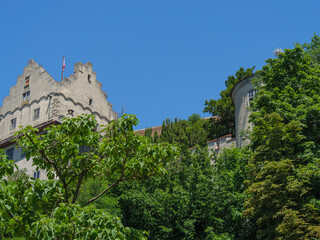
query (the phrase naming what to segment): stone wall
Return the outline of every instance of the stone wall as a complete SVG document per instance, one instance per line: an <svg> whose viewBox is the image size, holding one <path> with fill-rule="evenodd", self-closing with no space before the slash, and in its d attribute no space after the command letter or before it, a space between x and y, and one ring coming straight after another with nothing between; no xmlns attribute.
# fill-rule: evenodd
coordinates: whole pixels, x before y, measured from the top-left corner
<svg viewBox="0 0 320 240"><path fill-rule="evenodd" d="M236 143L237 147L241 147L248 143L248 139L246 139L243 135L246 131L250 129L252 125L249 123L250 109L250 103L249 92L254 89L251 83L251 78L249 77L237 83L234 87L232 93L232 98L235 105L235 117L236 139Z"/></svg>
<svg viewBox="0 0 320 240"><path fill-rule="evenodd" d="M213 151L219 155L223 149L235 147L236 146L236 142L235 138L232 138L232 134L229 134L210 141L207 143L208 149Z"/></svg>

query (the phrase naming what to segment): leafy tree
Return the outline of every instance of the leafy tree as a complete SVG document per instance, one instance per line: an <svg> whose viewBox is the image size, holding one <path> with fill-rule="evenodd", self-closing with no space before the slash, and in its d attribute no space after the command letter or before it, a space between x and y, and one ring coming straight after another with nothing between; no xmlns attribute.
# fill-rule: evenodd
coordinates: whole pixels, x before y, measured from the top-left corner
<svg viewBox="0 0 320 240"><path fill-rule="evenodd" d="M302 44L297 43L296 46L301 47L304 49L306 54L311 57L312 65L317 65L319 68L320 62L320 38L317 34L313 34L315 35L311 38L311 42L309 43L305 43L301 45Z"/></svg>
<svg viewBox="0 0 320 240"><path fill-rule="evenodd" d="M195 114L195 113L191 115L188 117L188 122L192 124L194 124L198 122L200 119L201 121L201 116L199 114Z"/></svg>
<svg viewBox="0 0 320 240"><path fill-rule="evenodd" d="M127 226L133 227L139 229L144 229L148 230L150 239L204 239L206 228L216 221L212 216L213 212L211 207L212 201L211 195L213 189L212 180L211 181L213 171L207 151L198 149L193 156L189 151L185 152L188 156L182 156L180 167L163 179L155 177L145 180L139 183L127 183L119 188L119 201L123 216L123 223Z"/></svg>
<svg viewBox="0 0 320 240"><path fill-rule="evenodd" d="M188 120L181 120L175 119L175 121L171 121L170 118L163 122L162 127L162 133L157 141L163 142L174 143L178 144L182 147L189 148L197 146L201 146L202 147L206 146L208 140L207 136L207 122L201 118L199 114L192 114Z"/></svg>
<svg viewBox="0 0 320 240"><path fill-rule="evenodd" d="M188 119L186 131L189 142L188 147L193 147L198 146L203 147L207 146L208 139L207 128L206 129L208 120L203 120L200 116L199 114L192 114Z"/></svg>
<svg viewBox="0 0 320 240"><path fill-rule="evenodd" d="M171 121L170 119L166 119L166 121L163 121L162 127L162 131L160 137L160 141L163 142L175 143L181 146L188 146L188 138L186 132L187 125L187 121L185 120L181 120L176 118L175 121Z"/></svg>
<svg viewBox="0 0 320 240"><path fill-rule="evenodd" d="M147 137L151 137L152 135L152 128L147 128L146 127L144 136Z"/></svg>
<svg viewBox="0 0 320 240"><path fill-rule="evenodd" d="M25 168L21 169L16 169L12 174L8 175L7 179L10 181L17 181L22 178L27 178L27 173L26 175L27 169Z"/></svg>
<svg viewBox="0 0 320 240"><path fill-rule="evenodd" d="M84 181L80 189L79 195L76 202L77 203L81 206L86 205L84 204L88 201L87 200L92 198L105 189L107 186L108 181L106 181L105 176L100 176L99 180L95 179L97 178L91 177ZM121 216L120 209L118 206L118 200L109 193L105 194L98 199L92 203L97 209L101 209L105 210L113 215L120 217Z"/></svg>
<svg viewBox="0 0 320 240"><path fill-rule="evenodd" d="M210 139L213 139L229 134L235 135L235 118L234 120L235 113L235 109L234 105L232 101L231 93L233 88L236 83L245 78L252 75L255 67L249 68L245 70L241 67L234 75L229 76L225 83L226 89L220 92L220 99L216 100L211 99L209 100L205 100L205 107L203 112L212 114L212 116L216 116L219 118L212 119L211 121L209 132Z"/></svg>
<svg viewBox="0 0 320 240"><path fill-rule="evenodd" d="M258 73L264 83L259 87L259 92L253 103L253 108L255 112L251 114L251 120L254 126L251 137L251 147L254 154L250 160L250 176L248 181L249 187L247 191L248 197L245 204L245 215L257 218L258 239L320 239L320 197L319 193L320 185L320 130L320 68L312 63L311 58L299 46L291 50L286 50L276 58L267 60L267 65Z"/></svg>
<svg viewBox="0 0 320 240"><path fill-rule="evenodd" d="M133 131L133 127L139 121L132 115L123 115L122 117L106 126L99 132L96 128L97 124L93 116L82 116L67 119L60 125L50 127L45 130L45 134L40 134L38 130L29 126L17 133L19 137L17 142L25 150L27 159L32 159L34 165L46 172L49 180L45 181L28 181L28 179L22 178L15 182L10 182L0 179L0 237L23 237L30 239L145 239L145 234L140 231L124 227L118 218L113 216L105 210L98 209L92 204L107 193L111 189L122 182L143 179L153 175L165 173L173 165L178 153L177 148L164 143L158 144L153 143L147 138L136 135ZM77 201L81 187L84 182L93 177L98 178L102 183L98 193L88 199L83 198ZM13 173L14 165L2 152L0 169L1 177Z"/></svg>
<svg viewBox="0 0 320 240"><path fill-rule="evenodd" d="M233 149L227 151L218 158L214 159L216 164L212 165L212 158L207 149L201 149L197 148L192 151L188 150L183 151L182 157L179 166L163 178L153 177L139 182L131 183L127 183L114 190L114 194L119 196L119 206L122 211L122 220L125 225L139 229L144 229L148 231L150 239L248 239L254 239L255 232L254 223L248 218L242 217L243 204L245 197L244 192L245 188L243 181L246 177L246 165L251 153L246 150Z"/></svg>
<svg viewBox="0 0 320 240"><path fill-rule="evenodd" d="M243 216L244 205L247 195L245 194L246 186L244 183L248 176L247 168L248 162L251 156L251 151L246 148L240 149L236 148L225 149L220 156L215 158L213 169L214 170L213 181L214 187L213 198L216 206L214 216L220 218L220 234L226 235L230 237L230 239L242 240L249 239L256 239L256 225L253 218L249 217Z"/></svg>

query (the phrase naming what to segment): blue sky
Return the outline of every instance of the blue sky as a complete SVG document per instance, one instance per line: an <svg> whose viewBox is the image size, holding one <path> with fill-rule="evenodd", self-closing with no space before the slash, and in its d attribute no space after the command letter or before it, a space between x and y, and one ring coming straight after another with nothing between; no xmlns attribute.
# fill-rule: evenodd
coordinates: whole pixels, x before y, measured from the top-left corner
<svg viewBox="0 0 320 240"><path fill-rule="evenodd" d="M178 118L185 119L193 113L198 113L202 116L209 116L202 113L205 99L217 99L227 77L233 74L241 67L254 67L260 69L266 59L273 57L272 53L275 48L293 48L295 42L309 42L314 33L319 34L320 20L320 1L300 1L290 0L274 1L170 0L139 0L61 1L11 0L1 2L0 28L1 32L0 44L2 51L0 57L1 75L0 106L3 98L9 94L9 88L14 85L18 76L31 58L44 67L56 80L60 80L62 56L66 56L66 65L65 76L69 76L73 71L73 65L77 62L91 62L99 80L103 85L103 90L108 93L108 99L113 105L115 111L120 112L123 106L126 112L136 114L140 121L139 128L161 125L166 118Z"/></svg>

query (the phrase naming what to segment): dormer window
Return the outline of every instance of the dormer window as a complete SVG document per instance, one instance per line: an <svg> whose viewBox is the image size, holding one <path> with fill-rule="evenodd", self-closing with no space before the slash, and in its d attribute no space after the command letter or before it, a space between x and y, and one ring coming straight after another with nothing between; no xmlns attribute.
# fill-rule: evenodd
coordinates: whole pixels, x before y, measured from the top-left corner
<svg viewBox="0 0 320 240"><path fill-rule="evenodd" d="M29 101L30 97L30 91L26 91L28 92L23 93L23 101L26 102L24 101Z"/></svg>
<svg viewBox="0 0 320 240"><path fill-rule="evenodd" d="M91 80L91 76L92 75L88 74L88 83L91 84L92 83Z"/></svg>
<svg viewBox="0 0 320 240"><path fill-rule="evenodd" d="M92 106L93 104L93 99L91 98L89 98L89 105Z"/></svg>
<svg viewBox="0 0 320 240"><path fill-rule="evenodd" d="M27 76L25 79L25 86L29 86L30 76Z"/></svg>
<svg viewBox="0 0 320 240"><path fill-rule="evenodd" d="M74 110L70 109L69 108L67 116L68 115L73 116Z"/></svg>

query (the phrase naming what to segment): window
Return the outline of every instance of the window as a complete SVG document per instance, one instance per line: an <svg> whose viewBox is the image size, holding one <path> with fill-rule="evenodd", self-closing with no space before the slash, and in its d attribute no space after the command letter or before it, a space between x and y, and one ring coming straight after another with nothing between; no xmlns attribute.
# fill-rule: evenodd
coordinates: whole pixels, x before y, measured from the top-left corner
<svg viewBox="0 0 320 240"><path fill-rule="evenodd" d="M25 86L29 86L30 76L27 76L25 79Z"/></svg>
<svg viewBox="0 0 320 240"><path fill-rule="evenodd" d="M80 154L85 153L90 151L90 147L83 145L84 146L80 146L79 151Z"/></svg>
<svg viewBox="0 0 320 240"><path fill-rule="evenodd" d="M6 154L8 159L13 160L13 158L14 148L13 147L6 150Z"/></svg>
<svg viewBox="0 0 320 240"><path fill-rule="evenodd" d="M92 83L91 80L91 76L92 75L88 74L88 83L91 84Z"/></svg>
<svg viewBox="0 0 320 240"><path fill-rule="evenodd" d="M258 91L259 90L253 89L252 89L248 92L248 96L250 101L253 100L254 97Z"/></svg>
<svg viewBox="0 0 320 240"><path fill-rule="evenodd" d="M34 120L38 120L40 116L40 108L38 108L34 110L33 119Z"/></svg>
<svg viewBox="0 0 320 240"><path fill-rule="evenodd" d="M89 98L89 105L92 106L93 104L93 99L91 98Z"/></svg>
<svg viewBox="0 0 320 240"><path fill-rule="evenodd" d="M16 118L12 119L11 118L10 127L11 131L13 129L15 129L16 125Z"/></svg>
<svg viewBox="0 0 320 240"><path fill-rule="evenodd" d="M24 102L29 100L30 98L30 91L26 91L28 92L23 93L23 100Z"/></svg>
<svg viewBox="0 0 320 240"><path fill-rule="evenodd" d="M35 180L40 178L40 171L36 171L38 172L34 172L34 178Z"/></svg>
<svg viewBox="0 0 320 240"><path fill-rule="evenodd" d="M69 108L67 116L68 115L69 115L73 116L74 110L70 109Z"/></svg>

